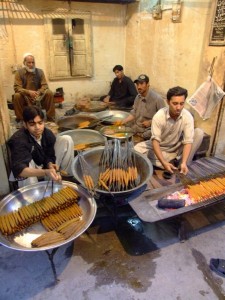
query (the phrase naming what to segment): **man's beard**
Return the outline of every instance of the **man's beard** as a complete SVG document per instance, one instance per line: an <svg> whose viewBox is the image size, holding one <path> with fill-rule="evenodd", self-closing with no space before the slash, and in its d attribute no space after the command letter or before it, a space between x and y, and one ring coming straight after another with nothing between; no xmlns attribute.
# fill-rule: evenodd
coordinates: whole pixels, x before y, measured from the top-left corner
<svg viewBox="0 0 225 300"><path fill-rule="evenodd" d="M25 65L26 70L31 73L34 73L35 71L35 67L31 69L26 66Z"/></svg>

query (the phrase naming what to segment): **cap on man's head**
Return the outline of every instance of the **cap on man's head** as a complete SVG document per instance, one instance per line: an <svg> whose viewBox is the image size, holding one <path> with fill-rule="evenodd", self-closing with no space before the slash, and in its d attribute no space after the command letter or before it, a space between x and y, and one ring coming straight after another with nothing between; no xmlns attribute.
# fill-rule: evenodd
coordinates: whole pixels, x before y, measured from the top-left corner
<svg viewBox="0 0 225 300"><path fill-rule="evenodd" d="M26 59L26 57L30 56L34 57L32 53L25 53L23 56L23 63Z"/></svg>
<svg viewBox="0 0 225 300"><path fill-rule="evenodd" d="M147 75L143 74L141 74L141 76L140 74L136 80L134 80L134 83L138 83L139 82L143 83L144 82L149 83L149 77Z"/></svg>

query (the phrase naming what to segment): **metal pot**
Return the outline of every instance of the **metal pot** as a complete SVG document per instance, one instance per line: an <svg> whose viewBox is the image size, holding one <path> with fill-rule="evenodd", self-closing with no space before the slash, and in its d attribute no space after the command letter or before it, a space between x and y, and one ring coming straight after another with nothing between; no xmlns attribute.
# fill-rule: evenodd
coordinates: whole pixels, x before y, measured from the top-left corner
<svg viewBox="0 0 225 300"><path fill-rule="evenodd" d="M118 192L110 192L97 188L95 189L97 193L104 194L110 194L119 195L131 193L140 188L148 182L153 173L153 167L149 159L145 156L133 150L135 156L137 168L140 175L140 181L139 185L134 188L131 189ZM97 185L98 181L99 173L99 165L100 159L104 149L104 147L97 147L92 149L84 151L83 154L85 160L88 164L89 166L90 174L92 177L95 185ZM85 186L83 179L83 175L79 161L78 157L75 157L72 164L72 171L75 178L84 186Z"/></svg>

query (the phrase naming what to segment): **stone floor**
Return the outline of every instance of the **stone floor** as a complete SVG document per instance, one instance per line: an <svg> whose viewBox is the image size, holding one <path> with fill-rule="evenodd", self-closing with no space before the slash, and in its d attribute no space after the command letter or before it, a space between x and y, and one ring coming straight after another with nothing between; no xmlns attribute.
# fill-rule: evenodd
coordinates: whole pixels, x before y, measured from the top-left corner
<svg viewBox="0 0 225 300"><path fill-rule="evenodd" d="M189 239L183 242L179 240L177 233L177 219L155 223L144 223L137 219L133 211L128 207L120 207L118 224L115 226L112 218L103 208L99 208L95 220L88 230L73 242L60 247L53 256L53 264L56 270L56 278L46 251L31 252L22 252L0 246L0 279L1 283L0 294L0 299L8 300L15 299L81 299L87 300L122 299L126 300L135 299L139 300L156 299L211 299L225 299L225 285L224 278L218 276L210 271L209 266L210 258L225 258L225 228L224 203L200 214L196 212L188 216L192 228L189 232Z"/></svg>
<svg viewBox="0 0 225 300"><path fill-rule="evenodd" d="M94 221L87 231L75 240L58 248L55 253L43 251L34 252L14 250L0 245L0 299L9 300L23 300L32 299L39 300L54 299L103 300L107 299L140 300L154 299L158 300L165 299L190 300L201 299L208 300L225 299L225 280L209 270L209 262L211 258L225 258L225 203L221 203L198 211L184 214L188 239L180 241L178 234L182 218L174 218L154 223L142 222L136 215L129 204L117 207L117 219L110 212L109 207L104 206L100 200L96 200L98 205L97 213Z"/></svg>

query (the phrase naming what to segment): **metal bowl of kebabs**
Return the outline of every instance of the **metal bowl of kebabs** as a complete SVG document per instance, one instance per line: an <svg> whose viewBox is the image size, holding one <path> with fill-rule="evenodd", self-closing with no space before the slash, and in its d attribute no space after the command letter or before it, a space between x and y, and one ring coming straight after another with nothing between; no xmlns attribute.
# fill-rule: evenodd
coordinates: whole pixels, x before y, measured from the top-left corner
<svg viewBox="0 0 225 300"><path fill-rule="evenodd" d="M102 194L110 194L117 195L128 194L133 192L141 188L148 182L151 177L153 173L153 167L150 161L147 157L136 151L132 149L132 155L135 161L135 164L137 168L138 179L138 183L134 186L126 186L118 191L111 189L107 190L100 186L99 185L99 176L103 167L100 164L100 163L105 147L97 147L92 149L87 150L82 153L84 161L85 159L86 170L92 178L94 185L95 192ZM86 187L84 180L84 171L80 163L78 155L73 159L72 167L72 171L75 178L79 182L85 187ZM124 170L126 169L124 164Z"/></svg>
<svg viewBox="0 0 225 300"><path fill-rule="evenodd" d="M81 113L76 115L70 116L65 116L58 120L57 124L60 132L68 130L76 129L81 128L95 128L100 120L94 115Z"/></svg>
<svg viewBox="0 0 225 300"><path fill-rule="evenodd" d="M95 216L97 208L95 200L83 187L74 183L66 181L62 181L61 183L48 184L48 181L44 181L21 188L13 192L0 201L0 221L1 219L0 229L2 228L2 223L8 214L12 212L15 214L21 209L29 207L46 197L50 197L52 193L56 193L60 191L64 188L69 187L79 194L78 203L79 206L82 210L82 214L81 218L82 226L68 238L59 242L52 244L36 248L32 246L32 241L43 234L47 233L46 229L43 225L42 221L35 222L31 225L13 234L7 235L0 230L0 244L15 250L26 251L39 251L52 249L63 245L75 239L83 233L91 224ZM10 226L6 224L8 228Z"/></svg>
<svg viewBox="0 0 225 300"><path fill-rule="evenodd" d="M131 138L134 134L134 130L133 132L132 128L122 125L120 126L112 125L110 126L105 126L100 129L100 133L104 136L111 139L116 139L125 140Z"/></svg>
<svg viewBox="0 0 225 300"><path fill-rule="evenodd" d="M65 135L69 135L73 139L74 145L74 150L83 150L88 148L92 148L97 146L104 145L106 138L102 134L95 130L91 129L73 129L75 130L70 130L62 132L58 134L60 136Z"/></svg>

